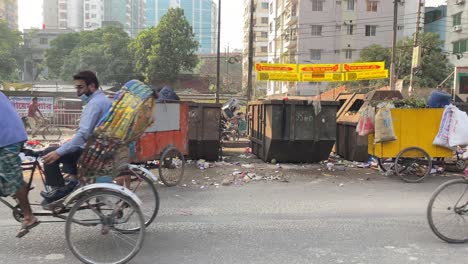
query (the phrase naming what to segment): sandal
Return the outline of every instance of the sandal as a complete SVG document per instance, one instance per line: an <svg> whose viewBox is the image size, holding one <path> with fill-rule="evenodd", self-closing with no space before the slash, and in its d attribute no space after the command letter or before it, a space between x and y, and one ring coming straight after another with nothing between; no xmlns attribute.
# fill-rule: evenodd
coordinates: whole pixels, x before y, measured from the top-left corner
<svg viewBox="0 0 468 264"><path fill-rule="evenodd" d="M21 226L21 228L16 237L19 238L21 238L27 234L28 234L31 229L39 225L40 223L40 222L37 218L32 224L26 225L23 223Z"/></svg>

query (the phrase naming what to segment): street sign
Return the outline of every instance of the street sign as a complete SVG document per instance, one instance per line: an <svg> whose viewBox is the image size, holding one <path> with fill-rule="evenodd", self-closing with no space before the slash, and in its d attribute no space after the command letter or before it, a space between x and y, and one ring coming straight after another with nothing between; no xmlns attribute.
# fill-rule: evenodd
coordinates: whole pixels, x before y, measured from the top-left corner
<svg viewBox="0 0 468 264"><path fill-rule="evenodd" d="M363 62L361 63L356 63L344 64L343 67L343 71L348 72L354 72L371 71L375 71L384 70L385 68L385 63L383 62Z"/></svg>
<svg viewBox="0 0 468 264"><path fill-rule="evenodd" d="M300 81L300 75L297 73L290 73L272 72L259 72L257 75L257 80L260 81L282 81L295 82Z"/></svg>
<svg viewBox="0 0 468 264"><path fill-rule="evenodd" d="M278 64L260 63L256 63L255 68L256 71L261 72L289 72L293 73L297 72L297 64Z"/></svg>
<svg viewBox="0 0 468 264"><path fill-rule="evenodd" d="M339 82L344 81L344 73L330 73L318 72L316 73L302 73L301 76L301 81L306 82Z"/></svg>
<svg viewBox="0 0 468 264"><path fill-rule="evenodd" d="M421 54L421 50L420 46L418 46L413 48L412 61L412 68L418 68L420 66Z"/></svg>
<svg viewBox="0 0 468 264"><path fill-rule="evenodd" d="M340 64L300 64L299 67L299 71L300 73L307 72L336 72L340 71Z"/></svg>
<svg viewBox="0 0 468 264"><path fill-rule="evenodd" d="M373 71L353 72L347 72L346 75L346 81L350 81L369 80L380 79L384 79L388 78L389 75L388 70L381 70L379 71Z"/></svg>

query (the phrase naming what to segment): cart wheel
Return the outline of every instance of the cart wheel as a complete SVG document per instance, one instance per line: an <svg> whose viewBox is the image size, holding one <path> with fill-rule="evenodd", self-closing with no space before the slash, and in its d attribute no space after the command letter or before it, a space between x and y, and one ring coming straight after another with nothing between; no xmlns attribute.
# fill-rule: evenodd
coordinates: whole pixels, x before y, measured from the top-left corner
<svg viewBox="0 0 468 264"><path fill-rule="evenodd" d="M395 161L396 160L392 159L379 158L377 159L379 168L384 172L390 171L394 169Z"/></svg>
<svg viewBox="0 0 468 264"><path fill-rule="evenodd" d="M142 246L145 234L145 227L143 214L139 206L133 199L126 195L114 191L102 190L97 190L81 197L74 205L70 211L67 218L65 228L65 235L68 246L74 255L81 261L88 264L97 263L111 263L115 264L126 263L130 260L138 253ZM127 230L136 230L131 233Z"/></svg>
<svg viewBox="0 0 468 264"><path fill-rule="evenodd" d="M12 211L13 218L18 222L21 223L23 222L24 217L23 213L22 213L20 208L18 204L17 206L14 207Z"/></svg>
<svg viewBox="0 0 468 264"><path fill-rule="evenodd" d="M422 149L418 147L411 147L403 150L399 153L395 161L395 172L400 178L406 182L411 183L416 183L421 181L430 174L432 166L432 162L431 158L427 152Z"/></svg>
<svg viewBox="0 0 468 264"><path fill-rule="evenodd" d="M185 164L185 160L183 155L176 147L170 147L165 150L161 156L160 160L159 171L159 175L161 180L166 186L170 187L175 186L179 184L183 177Z"/></svg>

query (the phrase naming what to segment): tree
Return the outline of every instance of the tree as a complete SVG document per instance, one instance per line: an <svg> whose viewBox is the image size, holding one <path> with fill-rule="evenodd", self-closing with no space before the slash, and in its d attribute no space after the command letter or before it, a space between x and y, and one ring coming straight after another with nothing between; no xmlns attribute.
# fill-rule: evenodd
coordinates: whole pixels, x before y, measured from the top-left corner
<svg viewBox="0 0 468 264"><path fill-rule="evenodd" d="M77 72L85 69L95 71L100 79L101 83L116 84L122 84L136 76L133 71L134 65L131 59L131 54L128 47L130 39L127 33L120 28L116 27L106 27L92 31L86 31L62 35L60 40L54 43L52 52L49 50L46 57L48 66L54 64L54 70L62 80L71 80L72 76ZM70 46L66 46L62 38L66 38L67 36L75 42L72 49L68 50ZM60 58L60 63L52 63L59 60Z"/></svg>
<svg viewBox="0 0 468 264"><path fill-rule="evenodd" d="M0 39L0 82L6 81L17 80L18 76L15 74L19 68L19 63L21 60L20 48L20 44L22 41L20 33L18 31L14 31L9 28L7 23L3 21L0 21L0 35L2 36Z"/></svg>
<svg viewBox="0 0 468 264"><path fill-rule="evenodd" d="M451 65L442 51L443 43L438 37L436 33L429 32L420 34L420 45L422 49L421 59L421 67L415 72L414 83L414 87L435 87L445 79L453 70L453 65ZM413 39L408 37L398 42L396 52L396 78L409 81L410 77L412 60L413 46ZM391 49L383 47L379 45L371 45L361 51L361 56L360 61L384 61L388 69L390 68ZM377 80L375 81L369 81L364 84L377 85L381 85L388 84L388 80Z"/></svg>
<svg viewBox="0 0 468 264"><path fill-rule="evenodd" d="M220 71L220 90L223 92L234 93L242 91L242 65L240 61L238 62L232 59L236 57L226 58L223 54L221 58ZM216 84L217 78L216 74L217 68L217 64L216 57L206 57L201 59L199 66L199 72L200 76L207 78L211 87L213 87L213 90L216 89Z"/></svg>
<svg viewBox="0 0 468 264"><path fill-rule="evenodd" d="M64 59L68 56L79 43L80 39L80 33L67 33L59 36L50 42L51 48L46 51L45 56L45 65L47 66L50 77L55 78L61 76L61 69L64 63Z"/></svg>
<svg viewBox="0 0 468 264"><path fill-rule="evenodd" d="M184 71L192 71L198 63L198 58L195 53L199 46L198 42L194 39L192 28L186 19L181 8L170 8L166 14L161 19L157 27L147 29L140 33L135 40L131 43L130 48L134 53L134 59L136 63L136 69L143 74L147 82L151 83L164 82L172 83L177 80L180 73Z"/></svg>

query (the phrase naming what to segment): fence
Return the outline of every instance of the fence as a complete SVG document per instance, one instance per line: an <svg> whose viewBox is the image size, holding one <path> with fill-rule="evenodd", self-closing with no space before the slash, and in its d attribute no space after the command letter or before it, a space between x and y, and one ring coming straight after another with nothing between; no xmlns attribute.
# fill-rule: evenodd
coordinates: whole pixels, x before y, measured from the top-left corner
<svg viewBox="0 0 468 264"><path fill-rule="evenodd" d="M66 127L74 129L74 128L78 128L82 111L80 110L59 109L55 109L53 113L48 114L44 114L44 117L51 121L53 125L61 127ZM18 111L19 115L23 117L23 116L27 116L27 112L25 111Z"/></svg>

